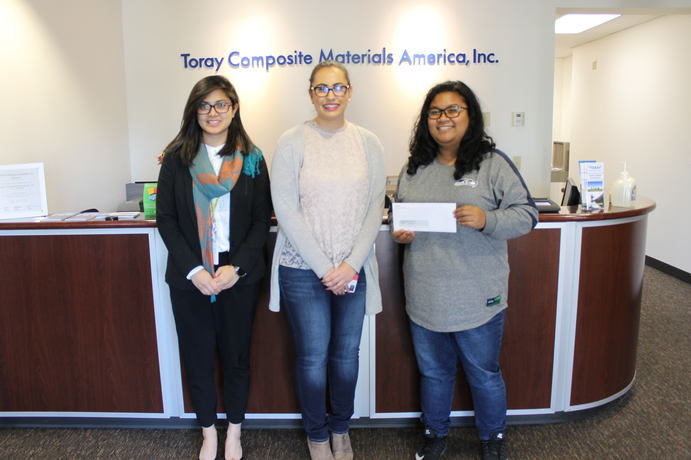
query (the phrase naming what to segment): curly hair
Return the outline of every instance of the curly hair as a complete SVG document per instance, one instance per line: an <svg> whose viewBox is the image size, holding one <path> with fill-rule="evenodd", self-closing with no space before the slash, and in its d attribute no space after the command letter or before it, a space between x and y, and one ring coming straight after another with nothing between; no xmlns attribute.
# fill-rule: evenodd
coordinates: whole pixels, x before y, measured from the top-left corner
<svg viewBox="0 0 691 460"><path fill-rule="evenodd" d="M467 106L469 122L468 128L459 146L456 156L454 178L458 181L464 174L478 169L481 162L486 154L494 150L495 144L492 138L486 134L481 108L476 96L468 86L460 81L447 81L436 85L429 90L426 96L419 115L416 121L409 145L410 155L408 161L407 172L410 176L416 174L418 167L430 164L437 156L439 149L438 145L429 131L427 114L432 101L437 94L445 92L456 92L463 98Z"/></svg>
<svg viewBox="0 0 691 460"><path fill-rule="evenodd" d="M217 89L223 91L234 107L238 107L229 127L226 142L218 155L231 155L239 148L243 155L248 155L254 146L241 121L238 95L234 87L228 79L220 75L206 76L196 83L190 93L184 109L180 130L176 136L163 151L164 155L175 154L179 156L185 166L191 165L197 153L203 137L201 128L197 120L197 109L206 96Z"/></svg>

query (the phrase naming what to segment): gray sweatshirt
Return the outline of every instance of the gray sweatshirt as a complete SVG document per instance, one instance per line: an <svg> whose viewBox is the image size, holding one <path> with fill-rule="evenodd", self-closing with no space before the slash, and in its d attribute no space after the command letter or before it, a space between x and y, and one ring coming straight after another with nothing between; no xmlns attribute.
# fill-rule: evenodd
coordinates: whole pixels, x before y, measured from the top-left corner
<svg viewBox="0 0 691 460"><path fill-rule="evenodd" d="M472 329L483 324L507 307L508 281L509 270L506 240L528 233L537 223L538 211L520 174L503 152L495 151L486 155L478 170L466 174L457 182L453 177L454 167L435 162L419 168L414 176L407 175L405 166L399 177L397 200L403 202L452 202L458 205L476 205L485 211L486 225L482 231L457 225L457 233L439 233L417 232L414 240L406 247L403 266L407 312L413 322L432 331L451 332Z"/></svg>

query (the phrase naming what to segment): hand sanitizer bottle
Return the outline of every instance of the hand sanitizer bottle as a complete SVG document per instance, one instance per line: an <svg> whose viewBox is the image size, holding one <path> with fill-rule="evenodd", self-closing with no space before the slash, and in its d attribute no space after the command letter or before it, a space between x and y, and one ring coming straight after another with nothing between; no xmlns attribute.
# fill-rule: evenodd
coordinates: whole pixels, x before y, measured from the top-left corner
<svg viewBox="0 0 691 460"><path fill-rule="evenodd" d="M626 166L626 162L624 162L624 169L615 183L614 183L611 195L611 205L618 207L632 207L633 202L636 200L636 184L634 178L629 175Z"/></svg>

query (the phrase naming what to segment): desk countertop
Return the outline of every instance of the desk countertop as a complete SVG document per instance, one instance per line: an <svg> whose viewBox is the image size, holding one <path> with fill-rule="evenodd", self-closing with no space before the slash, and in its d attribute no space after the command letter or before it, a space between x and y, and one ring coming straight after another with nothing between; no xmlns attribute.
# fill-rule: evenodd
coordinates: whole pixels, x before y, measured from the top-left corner
<svg viewBox="0 0 691 460"><path fill-rule="evenodd" d="M588 221L606 220L637 216L652 212L656 206L655 202L645 197L640 197L631 208L624 208L609 206L607 210L600 212L587 212L582 210L581 206L562 206L558 213L540 213L538 222L555 222ZM72 221L42 222L38 219L0 220L0 230L15 230L66 229L86 228L90 229L107 228L141 228L156 227L156 220L146 220L141 216L135 219L112 221ZM383 219L383 224L388 224L387 219ZM274 217L271 224L276 225Z"/></svg>

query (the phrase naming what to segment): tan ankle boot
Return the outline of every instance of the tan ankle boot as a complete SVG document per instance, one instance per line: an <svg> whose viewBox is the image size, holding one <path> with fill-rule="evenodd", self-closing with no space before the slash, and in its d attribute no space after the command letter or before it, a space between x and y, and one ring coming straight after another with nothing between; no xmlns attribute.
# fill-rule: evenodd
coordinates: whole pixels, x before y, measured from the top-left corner
<svg viewBox="0 0 691 460"><path fill-rule="evenodd" d="M328 440L321 442L314 442L308 439L307 440L311 460L334 460L330 445Z"/></svg>
<svg viewBox="0 0 691 460"><path fill-rule="evenodd" d="M348 432L344 434L340 434L332 433L332 450L335 460L353 460L353 452Z"/></svg>

